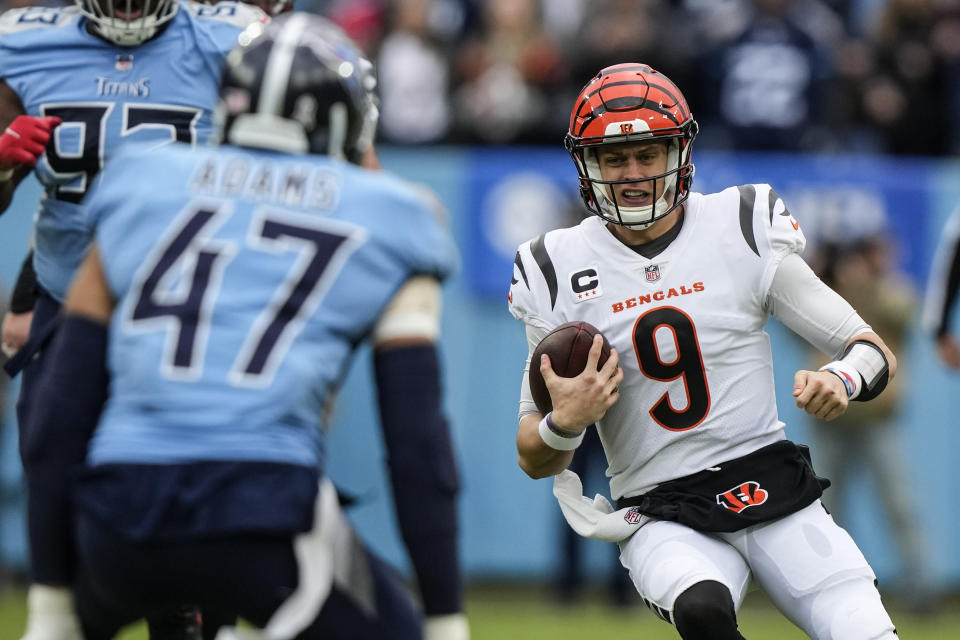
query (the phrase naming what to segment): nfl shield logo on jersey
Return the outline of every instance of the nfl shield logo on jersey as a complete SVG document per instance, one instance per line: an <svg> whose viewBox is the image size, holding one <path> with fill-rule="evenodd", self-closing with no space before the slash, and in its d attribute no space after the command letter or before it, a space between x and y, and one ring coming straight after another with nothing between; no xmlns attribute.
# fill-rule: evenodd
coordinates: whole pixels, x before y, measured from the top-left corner
<svg viewBox="0 0 960 640"><path fill-rule="evenodd" d="M642 516L640 512L638 507L631 507L624 515L624 519L628 524L635 525L639 523Z"/></svg>
<svg viewBox="0 0 960 640"><path fill-rule="evenodd" d="M133 61L133 54L117 54L115 61L115 69L118 71L128 71L132 69Z"/></svg>
<svg viewBox="0 0 960 640"><path fill-rule="evenodd" d="M765 503L769 495L767 491L761 488L758 482L754 481L747 481L723 493L715 495L717 504L736 513L740 513L747 508Z"/></svg>
<svg viewBox="0 0 960 640"><path fill-rule="evenodd" d="M660 269L658 263L653 265L645 266L644 269L645 278L647 282L654 282L659 280L661 276Z"/></svg>

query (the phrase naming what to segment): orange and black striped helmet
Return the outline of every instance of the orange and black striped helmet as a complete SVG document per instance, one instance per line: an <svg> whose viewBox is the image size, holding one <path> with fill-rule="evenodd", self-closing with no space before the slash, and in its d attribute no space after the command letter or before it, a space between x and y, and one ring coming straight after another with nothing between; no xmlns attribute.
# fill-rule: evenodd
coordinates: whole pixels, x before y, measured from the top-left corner
<svg viewBox="0 0 960 640"><path fill-rule="evenodd" d="M645 228L682 204L688 196L695 168L691 161L692 144L698 132L698 126L681 91L669 78L645 64L627 63L605 67L583 88L576 100L564 144L572 157L580 176L581 196L591 212L611 222L633 228ZM654 198L656 204L646 207L619 207L608 185L621 181L603 180L596 156L597 146L649 140L661 141L668 144L668 171L648 179L665 178L665 191Z"/></svg>

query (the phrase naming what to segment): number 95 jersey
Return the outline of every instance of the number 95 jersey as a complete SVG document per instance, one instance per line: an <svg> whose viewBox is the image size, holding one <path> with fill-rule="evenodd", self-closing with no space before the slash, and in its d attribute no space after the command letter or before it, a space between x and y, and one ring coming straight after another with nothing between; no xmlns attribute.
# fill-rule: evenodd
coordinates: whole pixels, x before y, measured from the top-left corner
<svg viewBox="0 0 960 640"><path fill-rule="evenodd" d="M29 7L7 11L0 18L0 77L18 96L26 115L60 117L62 121L36 166L36 175L46 190L36 220L35 266L40 284L58 299L62 299L91 239L91 227L80 203L94 176L120 145L130 142L160 144L176 141L192 144L207 142L212 132L212 111L217 103L217 90L223 62L244 26L267 18L258 8L237 2L224 2L207 6L182 1L176 15L158 36L136 47L120 47L87 32L86 21L75 7Z"/></svg>
<svg viewBox="0 0 960 640"><path fill-rule="evenodd" d="M662 483L738 457L783 438L783 423L777 418L770 339L763 329L769 315L767 297L776 269L784 255L803 252L805 241L799 226L769 184L736 186L714 194L690 194L679 235L659 254L649 260L619 241L598 217L590 217L577 226L550 232L521 245L517 253L509 299L510 312L535 330L547 331L567 321L586 321L597 327L617 350L624 373L619 400L597 426L608 460L612 497L639 495Z"/></svg>

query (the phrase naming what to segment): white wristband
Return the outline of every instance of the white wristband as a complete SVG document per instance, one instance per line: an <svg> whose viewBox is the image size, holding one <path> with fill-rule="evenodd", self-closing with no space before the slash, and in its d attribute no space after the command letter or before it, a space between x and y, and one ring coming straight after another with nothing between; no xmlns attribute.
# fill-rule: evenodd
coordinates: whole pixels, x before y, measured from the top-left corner
<svg viewBox="0 0 960 640"><path fill-rule="evenodd" d="M9 181L12 177L14 172L13 168L5 170L0 170L0 182L4 182Z"/></svg>
<svg viewBox="0 0 960 640"><path fill-rule="evenodd" d="M828 371L838 376L843 381L849 399L854 399L859 395L862 387L862 381L861 374L850 363L840 360L829 362L818 370L821 371Z"/></svg>
<svg viewBox="0 0 960 640"><path fill-rule="evenodd" d="M552 423L551 418L551 413L547 413L540 422L538 426L538 431L541 438L548 446L556 450L563 451L571 451L577 448L582 442L585 436L585 430L574 436L567 436Z"/></svg>

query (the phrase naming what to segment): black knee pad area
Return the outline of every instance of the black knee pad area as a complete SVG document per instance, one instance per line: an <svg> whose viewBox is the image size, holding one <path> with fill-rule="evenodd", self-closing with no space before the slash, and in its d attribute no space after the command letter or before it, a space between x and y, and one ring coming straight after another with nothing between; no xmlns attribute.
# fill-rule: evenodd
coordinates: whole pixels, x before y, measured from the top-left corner
<svg viewBox="0 0 960 640"><path fill-rule="evenodd" d="M744 640L737 627L736 615L731 594L723 584L715 581L702 581L685 590L675 601L673 613L674 623L683 640Z"/></svg>

